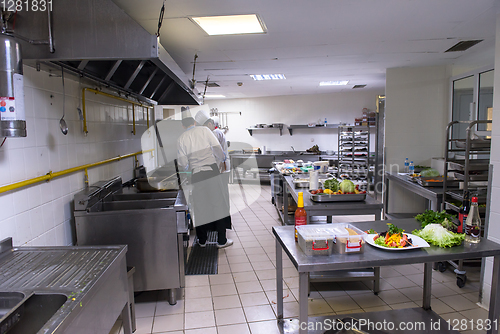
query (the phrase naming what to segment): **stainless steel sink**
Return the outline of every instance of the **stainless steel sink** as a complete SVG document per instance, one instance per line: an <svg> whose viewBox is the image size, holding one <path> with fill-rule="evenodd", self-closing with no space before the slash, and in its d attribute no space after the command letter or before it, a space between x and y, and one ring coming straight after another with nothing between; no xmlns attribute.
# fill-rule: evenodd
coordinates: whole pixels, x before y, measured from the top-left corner
<svg viewBox="0 0 500 334"><path fill-rule="evenodd" d="M113 211L134 210L159 209L173 207L177 199L166 198L168 199L164 199L134 200L126 200L103 202L99 202L90 208L88 212L100 212Z"/></svg>
<svg viewBox="0 0 500 334"><path fill-rule="evenodd" d="M117 201L138 200L145 200L152 199L150 200L165 199L175 199L178 193L178 189L173 191L156 192L140 193L125 193L115 194L111 195L111 201Z"/></svg>
<svg viewBox="0 0 500 334"><path fill-rule="evenodd" d="M15 306L22 301L25 297L26 296L22 293L18 292L0 292L0 319L2 319L5 315L7 313Z"/></svg>
<svg viewBox="0 0 500 334"><path fill-rule="evenodd" d="M2 292L0 295L1 316L0 323L0 333L19 334L34 334L38 332L61 307L68 299L66 295L60 294L32 294L26 297L23 293L13 292Z"/></svg>

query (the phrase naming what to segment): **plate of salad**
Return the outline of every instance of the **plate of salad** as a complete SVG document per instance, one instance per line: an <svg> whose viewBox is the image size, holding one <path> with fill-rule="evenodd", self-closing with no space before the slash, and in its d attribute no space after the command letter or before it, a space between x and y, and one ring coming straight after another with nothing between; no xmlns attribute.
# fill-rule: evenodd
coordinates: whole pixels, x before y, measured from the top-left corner
<svg viewBox="0 0 500 334"><path fill-rule="evenodd" d="M412 234L404 233L404 230L397 227L389 222L388 227L388 231L379 233L373 233L369 234L365 237L365 241L369 244L377 248L393 251L400 251L420 248L431 247L425 240L418 236ZM373 230L368 232L374 232Z"/></svg>

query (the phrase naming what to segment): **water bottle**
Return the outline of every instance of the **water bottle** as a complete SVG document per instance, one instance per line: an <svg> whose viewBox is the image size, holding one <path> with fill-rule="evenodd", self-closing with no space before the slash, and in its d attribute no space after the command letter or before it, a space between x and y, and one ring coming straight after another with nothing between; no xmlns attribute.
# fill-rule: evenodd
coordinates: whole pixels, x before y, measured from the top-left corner
<svg viewBox="0 0 500 334"><path fill-rule="evenodd" d="M408 173L409 171L409 162L407 157L404 163L404 173Z"/></svg>
<svg viewBox="0 0 500 334"><path fill-rule="evenodd" d="M327 126L327 118L325 118L324 125L326 128Z"/></svg>
<svg viewBox="0 0 500 334"><path fill-rule="evenodd" d="M479 214L478 201L478 197L472 197L471 202L471 208L467 217L465 225L465 244L471 244L478 243L482 240L480 239L481 225L481 220Z"/></svg>
<svg viewBox="0 0 500 334"><path fill-rule="evenodd" d="M410 175L414 174L414 164L412 160L409 165L409 173Z"/></svg>

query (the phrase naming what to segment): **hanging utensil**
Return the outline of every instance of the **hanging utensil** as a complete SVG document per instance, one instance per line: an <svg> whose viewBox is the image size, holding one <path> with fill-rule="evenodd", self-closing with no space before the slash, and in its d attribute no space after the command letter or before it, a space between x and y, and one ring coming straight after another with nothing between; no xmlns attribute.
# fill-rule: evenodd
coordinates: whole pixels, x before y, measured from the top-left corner
<svg viewBox="0 0 500 334"><path fill-rule="evenodd" d="M67 135L68 131L68 127L66 121L64 120L65 114L65 91L64 74L64 70L62 66L61 68L62 72L61 76L62 78L63 96L63 113L62 118L61 118L59 123L61 131L64 135Z"/></svg>

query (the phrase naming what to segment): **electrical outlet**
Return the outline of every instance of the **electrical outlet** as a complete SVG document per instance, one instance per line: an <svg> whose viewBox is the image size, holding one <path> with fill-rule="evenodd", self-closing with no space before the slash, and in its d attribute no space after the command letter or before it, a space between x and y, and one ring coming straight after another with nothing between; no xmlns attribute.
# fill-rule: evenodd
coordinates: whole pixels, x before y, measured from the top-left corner
<svg viewBox="0 0 500 334"><path fill-rule="evenodd" d="M311 138L311 142L314 142L314 138Z"/></svg>

